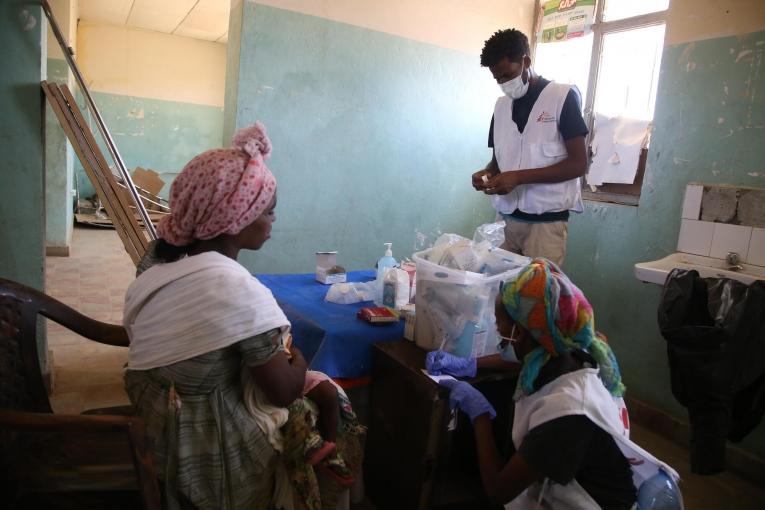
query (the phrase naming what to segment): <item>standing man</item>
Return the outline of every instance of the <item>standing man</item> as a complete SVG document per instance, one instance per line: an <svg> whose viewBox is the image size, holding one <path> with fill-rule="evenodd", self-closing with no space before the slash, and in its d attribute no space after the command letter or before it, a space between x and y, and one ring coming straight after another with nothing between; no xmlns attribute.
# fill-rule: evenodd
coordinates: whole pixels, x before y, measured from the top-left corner
<svg viewBox="0 0 765 510"><path fill-rule="evenodd" d="M544 257L560 265L565 257L569 211L582 212L580 180L587 168L587 154L585 140L588 130L581 114L581 98L575 86L552 82L535 74L531 68L530 50L527 37L517 29L496 31L486 42L481 54L481 66L488 67L504 94L496 103L489 133L489 147L493 147L493 156L486 168L473 174L472 181L474 188L491 196L493 205L506 221L504 248L529 257Z"/></svg>

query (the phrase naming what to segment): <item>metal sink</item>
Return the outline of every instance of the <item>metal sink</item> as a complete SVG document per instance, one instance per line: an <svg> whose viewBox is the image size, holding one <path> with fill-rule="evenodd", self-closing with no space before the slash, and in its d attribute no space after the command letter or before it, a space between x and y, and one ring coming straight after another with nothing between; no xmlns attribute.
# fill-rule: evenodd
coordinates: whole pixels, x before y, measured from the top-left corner
<svg viewBox="0 0 765 510"><path fill-rule="evenodd" d="M746 264L740 264L740 269L734 270L729 269L729 265L725 260L678 252L658 260L634 264L635 277L641 281L660 285L664 285L667 276L673 268L695 269L701 277L712 277L733 279L749 285L756 280L765 280L765 267Z"/></svg>

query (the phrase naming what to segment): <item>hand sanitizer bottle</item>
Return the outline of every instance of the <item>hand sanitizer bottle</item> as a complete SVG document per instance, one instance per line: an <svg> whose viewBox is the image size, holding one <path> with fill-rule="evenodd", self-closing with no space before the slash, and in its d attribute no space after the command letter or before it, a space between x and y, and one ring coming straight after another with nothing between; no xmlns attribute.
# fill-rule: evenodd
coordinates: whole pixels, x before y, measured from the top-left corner
<svg viewBox="0 0 765 510"><path fill-rule="evenodd" d="M387 247L383 257L379 259L377 264L376 285L375 304L378 306L382 306L383 302L383 296L384 278L387 271L389 269L396 266L396 260L393 258L391 249L392 243L388 242L383 244Z"/></svg>

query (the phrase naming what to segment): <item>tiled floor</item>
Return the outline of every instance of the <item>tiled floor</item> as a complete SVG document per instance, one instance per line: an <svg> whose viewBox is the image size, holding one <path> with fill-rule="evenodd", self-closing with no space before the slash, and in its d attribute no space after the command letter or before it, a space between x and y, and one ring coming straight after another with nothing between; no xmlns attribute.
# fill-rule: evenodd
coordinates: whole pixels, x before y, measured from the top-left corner
<svg viewBox="0 0 765 510"><path fill-rule="evenodd" d="M106 322L121 323L124 291L134 277L134 267L114 230L75 228L70 258L47 257L46 292L90 317ZM126 349L100 345L73 334L49 321L48 340L54 364L54 390L51 403L57 413L78 413L86 409L127 404L128 400L122 385L122 369L127 359ZM685 507L692 510L721 509L739 510L763 508L765 500L765 487L758 487L730 473L704 477L690 474L687 450L633 423L633 438L646 449L678 470L682 478L681 488L685 499Z"/></svg>
<svg viewBox="0 0 765 510"><path fill-rule="evenodd" d="M91 228L75 228L69 257L46 257L46 292L89 317L109 323L121 323L124 294L134 276L135 268L114 230ZM123 388L122 368L127 360L127 349L103 345L87 340L48 320L48 347L52 354L54 391L51 400L55 411L59 413L79 413L87 409L127 404L128 400Z"/></svg>
<svg viewBox="0 0 765 510"><path fill-rule="evenodd" d="M677 470L681 478L680 487L684 500L685 508L689 510L756 510L765 508L765 487L759 487L729 472L725 472L714 476L704 476L692 474L690 470L688 450L633 422L631 438L643 448L651 453Z"/></svg>

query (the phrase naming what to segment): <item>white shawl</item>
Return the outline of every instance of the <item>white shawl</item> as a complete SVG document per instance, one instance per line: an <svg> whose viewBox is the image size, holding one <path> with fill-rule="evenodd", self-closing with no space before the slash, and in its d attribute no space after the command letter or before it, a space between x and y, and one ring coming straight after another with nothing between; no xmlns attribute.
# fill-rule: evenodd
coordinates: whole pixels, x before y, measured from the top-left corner
<svg viewBox="0 0 765 510"><path fill-rule="evenodd" d="M130 341L128 368L134 370L145 370L168 365L228 346L240 341L276 328L288 330L289 322L269 290L236 261L216 252L206 252L169 263L156 265L143 272L128 288L125 299L124 322Z"/></svg>
<svg viewBox="0 0 765 510"><path fill-rule="evenodd" d="M289 322L270 291L236 261L216 252L207 252L170 263L154 265L140 275L128 288L125 299L124 325L130 338L128 369L146 370L178 362L231 345L237 342L276 328L282 329L282 339L289 330ZM288 419L288 410L271 405L251 378L248 370L242 370L242 378L246 407L273 447L282 452L282 437L279 429ZM292 509L292 492L281 456L277 464L275 498L278 508Z"/></svg>

